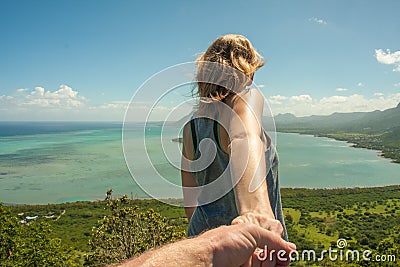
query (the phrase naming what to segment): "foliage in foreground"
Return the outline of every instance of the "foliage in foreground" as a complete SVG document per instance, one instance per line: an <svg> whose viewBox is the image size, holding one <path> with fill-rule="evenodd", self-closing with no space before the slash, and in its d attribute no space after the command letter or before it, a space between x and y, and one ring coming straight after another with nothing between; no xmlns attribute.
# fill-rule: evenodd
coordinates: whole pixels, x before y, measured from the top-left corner
<svg viewBox="0 0 400 267"><path fill-rule="evenodd" d="M17 217L11 214L11 209L0 203L0 266L77 266L77 255L72 249L62 244L61 239L57 238L50 237L51 230L50 226L43 222L32 221L23 225Z"/></svg>
<svg viewBox="0 0 400 267"><path fill-rule="evenodd" d="M340 238L344 238L348 243L347 249L371 250L374 255L396 255L396 262L389 262L337 261L333 262L327 259L323 261L301 261L292 263L291 266L397 266L400 258L400 185L392 186L369 188L335 189L300 189L282 188L282 197L286 222L291 241L297 244L299 251L303 251L307 249L315 249L319 256L322 249L330 247L337 250L336 241ZM50 224L52 238L61 238L63 244L67 244L75 248L76 253L80 255L80 265L84 263L83 254L94 253L87 244L90 238L94 241L91 231L93 226L105 216L112 217L110 209L104 210L107 201L98 201L94 202L79 202L43 205L25 205L11 206L12 213L16 218L18 213L23 213L31 215L40 215L36 223L43 221ZM137 205L143 210L153 209L169 219L168 225L173 226L176 232L185 232L188 226L183 208L178 206L181 202L177 201L176 206L172 206L153 199L130 200L125 206L132 206ZM45 215L52 213L57 214L64 210L67 212L58 220L45 219ZM92 265L105 265L100 263L93 261ZM11 266L6 261L5 266ZM20 266L25 263L14 264ZM87 260L86 265L91 264ZM11 236L13 232L8 232ZM38 264L42 266L47 264Z"/></svg>
<svg viewBox="0 0 400 267"><path fill-rule="evenodd" d="M85 265L90 266L100 266L123 261L154 247L159 246L184 237L186 232L174 225L165 217L151 209L144 211L140 210L138 206L131 206L131 202L126 195L122 197L115 199L108 198L107 208L111 210L111 215L99 220L97 226L93 228L91 238L89 242L91 253L87 254L85 260Z"/></svg>
<svg viewBox="0 0 400 267"><path fill-rule="evenodd" d="M331 248L339 252L343 251L344 255L351 250L356 250L360 253L359 260L339 260L331 261L326 254L323 261L313 260L295 262L290 266L398 266L400 254L400 186L388 186L379 188L361 188L328 190L318 189L311 190L295 189L283 189L284 195L285 217L289 235L292 242L296 243L299 251L314 250L318 259L322 254L322 250ZM337 243L338 239L344 239L347 244L343 250L338 249ZM363 251L371 251L370 261L364 259L362 255Z"/></svg>

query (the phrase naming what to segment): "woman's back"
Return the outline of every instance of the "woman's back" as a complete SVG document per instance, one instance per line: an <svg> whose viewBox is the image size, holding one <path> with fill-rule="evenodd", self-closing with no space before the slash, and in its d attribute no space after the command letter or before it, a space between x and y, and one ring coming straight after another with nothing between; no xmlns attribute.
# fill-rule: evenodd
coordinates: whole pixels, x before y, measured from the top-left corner
<svg viewBox="0 0 400 267"><path fill-rule="evenodd" d="M190 221L189 236L196 235L207 229L214 228L221 225L228 225L238 214L235 204L235 197L228 167L229 161L229 156L222 148L220 144L218 131L219 125L216 120L212 120L208 118L196 118L191 120L190 125L192 136L188 138L193 143L194 161L198 160L201 156L200 147L203 153L208 153L213 150L210 146L216 145L215 157L209 166L199 171L193 172L197 185L202 186L208 185L217 180L224 184L217 187L213 186L208 190L201 190L198 199L199 208L197 207ZM210 203L209 198L215 198L211 195L217 195L221 197ZM200 143L207 139L212 142L204 142L200 145Z"/></svg>
<svg viewBox="0 0 400 267"><path fill-rule="evenodd" d="M190 135L184 135L184 141L186 146L191 146L193 150L193 162L199 166L203 162L197 162L202 156L201 152L208 155L202 159L210 162L208 156L214 156L208 153L215 151L215 156L207 167L201 170L192 173L198 186L202 186L214 183L218 180L218 187L213 186L201 191L198 198L198 205L191 219L188 234L190 236L196 235L207 229L211 229L223 225L229 225L239 214L235 202L235 196L229 164L230 158L228 145L230 141L228 133L225 129L218 121L222 114L216 113L213 119L206 117L199 117L193 116L191 120L187 125L190 129ZM265 150L266 156L265 156L268 173L266 177L271 208L277 220L281 222L284 227L279 188L278 171L278 158L275 149L271 144ZM262 139L266 145L271 143L268 137L263 131ZM210 202L209 198L216 195L221 196L214 201ZM287 239L286 229L284 228L284 237ZM193 169L198 169L195 165Z"/></svg>
<svg viewBox="0 0 400 267"><path fill-rule="evenodd" d="M245 89L253 83L254 74L264 63L261 56L254 48L248 39L241 35L229 34L217 38L209 47L206 52L197 59L196 81L199 100L198 109L190 124L186 125L184 129L184 139L182 151L182 181L186 214L190 222L189 235L195 235L207 229L216 227L220 225L243 222L251 222L280 234L284 231L286 238L280 200L277 165L278 160L273 147L270 143L261 126L264 103L264 98L262 93L256 89Z"/></svg>

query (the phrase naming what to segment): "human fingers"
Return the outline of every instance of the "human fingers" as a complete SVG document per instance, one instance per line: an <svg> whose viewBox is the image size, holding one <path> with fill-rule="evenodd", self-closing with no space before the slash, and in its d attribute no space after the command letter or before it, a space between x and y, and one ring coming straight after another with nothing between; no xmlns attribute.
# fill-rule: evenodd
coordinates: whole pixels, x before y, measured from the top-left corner
<svg viewBox="0 0 400 267"><path fill-rule="evenodd" d="M267 230L269 230L276 233L281 236L283 236L284 230L283 232L283 227L280 221L276 220L269 219L266 223L268 226Z"/></svg>
<svg viewBox="0 0 400 267"><path fill-rule="evenodd" d="M199 236L211 243L212 252L214 261L213 260L214 266L233 266L237 267L240 266L251 267L251 256L257 246L253 236L248 230L248 225L254 225L250 223L245 223L229 226L223 226L208 231Z"/></svg>
<svg viewBox="0 0 400 267"><path fill-rule="evenodd" d="M234 220L233 219L231 224L235 224L242 223L246 222L253 223L260 226L264 228L266 228L267 225L270 219L272 220L272 218L270 218L265 215L260 214L251 212L250 212L237 216Z"/></svg>
<svg viewBox="0 0 400 267"><path fill-rule="evenodd" d="M242 216L239 216L237 217L233 220L232 220L231 224L234 225L235 225L239 224L244 223L246 222L245 218L242 218Z"/></svg>
<svg viewBox="0 0 400 267"><path fill-rule="evenodd" d="M261 263L261 267L276 267L276 260L274 259L271 260L269 257L268 259L262 262Z"/></svg>
<svg viewBox="0 0 400 267"><path fill-rule="evenodd" d="M253 267L252 261L252 257L249 257L248 260L247 260L241 265L239 266L242 267ZM259 267L258 265L257 267Z"/></svg>
<svg viewBox="0 0 400 267"><path fill-rule="evenodd" d="M287 265L289 262L289 255L291 252L296 250L296 246L292 243L288 242L284 240L277 234L273 232L264 229L258 226L254 225L248 225L250 234L254 237L255 241L256 241L257 247L264 249L264 253L268 253L265 258L277 258L277 264L283 265ZM273 250L275 254L270 254Z"/></svg>
<svg viewBox="0 0 400 267"><path fill-rule="evenodd" d="M281 236L283 235L283 227L280 221L274 219L262 214L259 214L250 212L239 216L234 219L231 224L235 225L236 224L248 222L258 225L263 228L274 232Z"/></svg>
<svg viewBox="0 0 400 267"><path fill-rule="evenodd" d="M260 251L257 251L257 248L256 251L252 254L251 261L251 267L261 267L261 263L262 263L259 259L260 255L258 254L261 252L261 249L259 249Z"/></svg>
<svg viewBox="0 0 400 267"><path fill-rule="evenodd" d="M270 217L259 214L255 214L254 216L256 221L258 221L258 225L259 225L263 228L271 231L276 233L281 236L283 235L283 227L280 221Z"/></svg>
<svg viewBox="0 0 400 267"><path fill-rule="evenodd" d="M251 266L264 267L275 267L276 265L276 260L273 258L269 256L272 256L268 253L269 252L262 249L258 248L257 248L253 256L252 263L254 264Z"/></svg>

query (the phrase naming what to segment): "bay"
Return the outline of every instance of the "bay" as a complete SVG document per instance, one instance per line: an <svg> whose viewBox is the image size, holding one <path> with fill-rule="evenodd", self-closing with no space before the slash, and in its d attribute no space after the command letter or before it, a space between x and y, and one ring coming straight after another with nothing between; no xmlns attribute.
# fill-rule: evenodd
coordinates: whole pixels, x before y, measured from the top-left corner
<svg viewBox="0 0 400 267"><path fill-rule="evenodd" d="M104 200L106 190L112 188L115 195L125 194L134 198L149 197L134 181L125 163L121 139L122 130L119 124L61 123L35 123L31 124L13 123L0 123L0 201L6 203L19 203L36 204L69 202L81 200ZM296 134L277 133L277 146L280 162L280 179L282 187L329 188L379 186L400 184L400 164L395 164L386 159L380 157L377 151L349 147L348 143L329 139ZM144 161L152 160L155 169L170 182L180 184L179 170L171 166L166 159L159 141L161 128L157 126L148 126L146 140L148 155L135 155L135 161L131 167L132 174L144 176L146 181L166 198L182 198L181 193L164 192L158 177L144 167ZM168 156L172 163L179 166L179 143L169 141L177 136L177 131L165 127L163 131L164 148L175 152ZM132 150L143 145L142 126L138 125L133 131L137 131L137 135L133 134L133 140L129 143Z"/></svg>

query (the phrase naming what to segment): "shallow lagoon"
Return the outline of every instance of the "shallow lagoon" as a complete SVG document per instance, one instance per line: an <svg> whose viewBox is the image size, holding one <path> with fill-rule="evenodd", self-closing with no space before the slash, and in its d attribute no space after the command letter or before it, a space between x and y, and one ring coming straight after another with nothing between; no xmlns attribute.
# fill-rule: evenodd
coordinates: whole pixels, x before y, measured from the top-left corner
<svg viewBox="0 0 400 267"><path fill-rule="evenodd" d="M7 203L57 203L70 201L103 199L107 190L112 188L116 195L126 194L132 197L143 197L147 196L132 179L124 160L121 141L121 129L118 125L89 127L73 127L69 124L67 133L62 131L62 126L57 126L57 131L44 130L24 135L24 131L0 136L0 201ZM325 188L379 186L400 184L400 165L378 156L379 152L365 149L353 148L347 142L296 134L277 133L277 149L279 154L281 187ZM157 142L148 142L151 156L156 162L156 168L172 182L179 183L179 170L172 167L161 157L162 151ZM163 187L157 187L158 179L142 167L141 161L148 160L146 155L136 155L135 160L135 174L144 176L149 183L154 184L154 188L166 197L181 198L181 194L163 192ZM144 142L141 137L142 127L137 127L138 136L130 143L134 152L136 146L142 146ZM159 139L159 129L155 127L147 140ZM165 139L170 140L176 136L175 130L163 132ZM178 146L172 140L170 146ZM177 156L172 161L180 161Z"/></svg>

